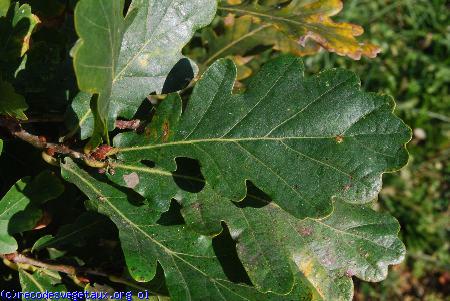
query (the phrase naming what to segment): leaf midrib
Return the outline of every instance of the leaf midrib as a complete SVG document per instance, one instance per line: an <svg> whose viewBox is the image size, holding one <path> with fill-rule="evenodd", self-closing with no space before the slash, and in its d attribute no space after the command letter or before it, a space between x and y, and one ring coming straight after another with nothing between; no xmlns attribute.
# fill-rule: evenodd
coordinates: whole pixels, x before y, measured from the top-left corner
<svg viewBox="0 0 450 301"><path fill-rule="evenodd" d="M116 153L121 153L135 151L154 149L174 146L178 145L216 142L221 143L226 142L231 143L251 141L281 141L288 140L311 139L335 139L337 136L299 136L297 137L255 137L233 138L209 138L186 140L174 141L170 142L150 145L129 147L123 148L116 148Z"/></svg>

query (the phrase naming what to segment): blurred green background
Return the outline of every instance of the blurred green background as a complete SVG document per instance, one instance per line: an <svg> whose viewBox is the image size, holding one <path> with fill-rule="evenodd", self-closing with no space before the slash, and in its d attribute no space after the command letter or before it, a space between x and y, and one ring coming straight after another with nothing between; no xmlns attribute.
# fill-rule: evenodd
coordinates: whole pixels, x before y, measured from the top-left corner
<svg viewBox="0 0 450 301"><path fill-rule="evenodd" d="M397 103L396 111L414 131L414 137L408 146L411 156L408 166L398 173L384 175L384 185L379 200L380 209L386 210L398 219L402 226L401 235L408 251L406 260L399 266L391 268L387 280L376 284L356 282L355 300L450 300L450 216L449 211L450 189L450 93L450 2L441 0L346 0L344 10L339 19L362 25L366 31L363 38L381 46L383 50L376 59L365 59L354 61L324 52L305 59L308 72L315 73L324 68L343 67L353 70L359 75L365 90L382 92L394 96Z"/></svg>

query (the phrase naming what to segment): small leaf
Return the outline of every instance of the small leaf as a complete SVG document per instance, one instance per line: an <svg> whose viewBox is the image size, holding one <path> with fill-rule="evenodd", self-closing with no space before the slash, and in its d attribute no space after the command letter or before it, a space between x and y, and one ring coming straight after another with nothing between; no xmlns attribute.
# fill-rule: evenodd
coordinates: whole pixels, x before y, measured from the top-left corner
<svg viewBox="0 0 450 301"><path fill-rule="evenodd" d="M75 28L80 38L72 50L72 54L74 61L74 67L77 78L79 89L90 94L97 94L96 101L92 103L96 123L92 148L94 148L100 143L102 138L107 138L107 122L112 85L113 79L117 65L123 35L125 28L125 20L123 16L124 0L117 0L113 1L107 0L82 0L77 3L75 14Z"/></svg>
<svg viewBox="0 0 450 301"><path fill-rule="evenodd" d="M44 172L35 177L31 182L30 178L25 178L17 182L6 194L0 201L0 254L7 254L15 252L18 246L12 235L22 232L32 230L35 226L37 222L41 219L42 215L39 205L62 194L64 187L59 179L49 172Z"/></svg>
<svg viewBox="0 0 450 301"><path fill-rule="evenodd" d="M381 187L381 173L397 170L407 162L408 155L404 146L411 136L410 129L393 114L394 103L391 98L361 91L359 81L353 73L337 69L329 70L309 79L303 77L303 67L301 59L290 57L281 57L266 64L257 76L253 78L244 94L232 95L232 89L236 75L236 68L230 60L220 60L208 69L196 86L185 111L181 115L181 101L177 95L172 95L161 104L156 115L158 125L152 124L142 135L135 133L126 133L116 136L114 143L122 166L145 160L154 161L157 167L167 171L174 171L176 167L174 157L186 157L199 160L206 179L214 189L231 200L240 201L246 196L245 181L250 180L272 198L276 204L297 217L322 217L332 212L331 199L343 199L347 202L366 203L375 198Z"/></svg>
<svg viewBox="0 0 450 301"><path fill-rule="evenodd" d="M94 113L99 115L96 135L104 136L107 127L112 130L117 116L128 118L133 116L144 99L153 92L160 93L172 92L184 88L173 84L178 81L185 85L193 77L196 69L195 65L181 55L181 50L190 39L196 30L210 23L216 11L217 1L201 0L189 1L175 0L152 1L134 0L130 5L126 18L122 17L123 1L103 1L81 0L77 6L75 14L77 29L80 39L73 50L75 67L80 89L87 93L99 95ZM90 116L80 120L80 126L87 136L89 131L82 128L88 125L82 123ZM89 107L80 108L78 103L74 111L89 112ZM185 75L180 80L179 75Z"/></svg>
<svg viewBox="0 0 450 301"><path fill-rule="evenodd" d="M43 293L43 294L51 292L53 296L58 292L67 292L67 289L63 283L62 285L62 280L60 276L57 272L52 271L43 269L39 269L32 273L22 269L19 269L19 275L20 283L22 288L22 292L35 293ZM27 298L23 295L22 300L26 301L31 300L39 300L46 299L45 297L37 299ZM61 297L57 299L64 300L69 300L69 299ZM46 298L49 300L54 298Z"/></svg>
<svg viewBox="0 0 450 301"><path fill-rule="evenodd" d="M23 96L19 94L17 94L13 86L9 83L0 79L0 115L4 114L15 118L23 120L27 120L27 117L24 112L29 108Z"/></svg>
<svg viewBox="0 0 450 301"><path fill-rule="evenodd" d="M6 16L7 13L10 5L10 0L0 0L0 17L2 17Z"/></svg>
<svg viewBox="0 0 450 301"><path fill-rule="evenodd" d="M287 5L283 6L278 3L275 5L268 5L262 4L257 0L249 4L248 1L238 5L222 5L219 9L226 12L241 16L251 16L256 24L265 24L269 25L274 29L279 32L279 41L288 38L304 46L309 38L324 48L329 51L358 60L363 56L374 58L380 51L379 47L369 43L361 43L355 37L359 36L363 34L363 30L360 26L353 24L341 22L334 22L331 17L336 15L343 9L343 4L341 0L330 0L308 1L298 0L292 1ZM287 50L287 42L273 43L276 47ZM269 39L273 38L273 34L269 34Z"/></svg>
<svg viewBox="0 0 450 301"><path fill-rule="evenodd" d="M154 210L146 204L139 206L130 194L107 183L100 182L81 169L70 159L66 159L66 163L61 165L63 177L68 181L73 183L89 197L88 207L111 218L118 228L122 247L127 265L130 273L136 281L145 282L151 280L155 275L158 261L163 267L167 286L172 300L176 301L195 300L228 300L281 301L296 300L308 296L302 284L296 285L293 289L291 294L283 296L270 293L266 294L260 293L253 287L238 283L234 283L228 280L213 249L211 238L197 234L187 229L185 225L164 226L158 223L160 213Z"/></svg>
<svg viewBox="0 0 450 301"><path fill-rule="evenodd" d="M31 34L36 26L40 21L37 16L33 15L31 11L31 7L27 4L20 5L17 1L13 6L10 7L5 17L0 17L0 62L1 72L5 78L6 74L10 79L21 63L21 59L28 50L30 45Z"/></svg>
<svg viewBox="0 0 450 301"><path fill-rule="evenodd" d="M67 127L72 131L66 136L72 136L79 131L80 133L80 139L84 140L92 136L94 132L94 118L90 106L91 94L83 92L79 92L74 98L71 105L70 110L66 119L65 120Z"/></svg>

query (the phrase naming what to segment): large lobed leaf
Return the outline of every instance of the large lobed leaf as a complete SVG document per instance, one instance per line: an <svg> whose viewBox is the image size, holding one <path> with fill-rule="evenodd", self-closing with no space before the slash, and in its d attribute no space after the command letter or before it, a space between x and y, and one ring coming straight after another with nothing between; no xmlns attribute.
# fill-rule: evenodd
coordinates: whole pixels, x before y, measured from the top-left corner
<svg viewBox="0 0 450 301"><path fill-rule="evenodd" d="M136 171L140 170L143 176L140 180L138 192L144 196L152 198L152 192L159 183L164 183L164 191L177 191L175 196L183 206L182 212L190 228L208 236L215 236L223 230L219 221L225 221L233 238L237 243L238 253L253 283L259 291L270 291L282 294L290 292L294 283L306 283L314 296L320 296L326 300L346 300L352 297L353 289L350 277L354 275L366 281L381 281L386 277L388 265L398 263L403 260L405 248L397 236L399 229L398 222L389 215L377 213L366 206L354 205L341 201L337 201L332 215L323 219L309 219L301 220L288 213L272 202L262 193L251 187L245 200L241 203L235 204L220 196L208 186L199 194L186 194L180 191L174 181L180 179L199 182L204 182L199 178L165 172L161 169L141 166L128 175L126 166L118 163L115 174L110 176L113 181L124 186L130 186L126 179L137 177ZM159 198L151 203L158 206Z"/></svg>
<svg viewBox="0 0 450 301"><path fill-rule="evenodd" d="M340 199L352 203L365 203L375 198L381 187L381 173L398 169L406 163L408 156L404 145L410 138L410 129L393 114L394 103L391 98L361 91L359 81L353 73L337 69L329 70L309 79L303 77L303 65L299 58L281 57L266 64L258 75L254 77L244 94L232 95L232 89L236 75L236 68L230 60L220 60L211 67L197 84L185 111L181 115L181 101L176 94L165 100L157 112L155 119L143 135L128 133L118 135L114 142L120 160L119 169L127 169L137 180L144 179L149 170L138 163L143 160L153 160L160 169L171 172L176 170L175 157L187 157L199 160L206 179L212 188L231 200L240 201L247 195L245 182L249 180L271 197L277 205L299 218L325 216L332 211L331 199ZM142 190L146 184L135 180L133 188Z"/></svg>
<svg viewBox="0 0 450 301"><path fill-rule="evenodd" d="M66 159L66 163L61 165L63 178L79 187L89 198L88 206L109 217L118 227L121 244L130 274L138 281L150 281L155 275L158 261L163 266L167 286L171 296L171 300L177 301L196 300L252 300L257 301L266 300L281 301L296 300L295 296L304 296L305 292L301 285L296 285L290 295L282 296L271 293L265 294L258 291L253 287L246 285L229 281L221 266L220 262L213 249L211 238L198 234L182 225L164 225L158 222L161 213L152 208L151 204L136 204L136 200L132 194L122 191L107 183L100 182L81 169L70 159ZM225 256L230 254L221 254Z"/></svg>
<svg viewBox="0 0 450 301"><path fill-rule="evenodd" d="M397 235L399 228L397 221L388 215L377 213L366 207L338 202L332 215L322 220L307 219L299 220L268 200L265 196L258 192L250 195L241 206L225 199L207 187L199 194L186 193L178 196L187 225L168 225L160 222L160 214L151 202L138 203L133 195L94 178L68 159L62 166L62 174L65 179L77 185L90 199L87 206L110 217L119 229L119 236L130 273L137 281L149 281L155 274L157 261L162 265L171 297L176 300L284 300L351 300L353 292L351 277L355 275L367 281L379 281L385 278L388 265L397 263L403 259L405 250ZM232 237L236 241L238 254L255 288L226 281L218 261L222 255L212 252L210 239L222 231L221 221L225 221ZM195 234L192 229L201 234Z"/></svg>
<svg viewBox="0 0 450 301"><path fill-rule="evenodd" d="M150 1L138 0L132 1L125 18L123 17L124 3L118 0L80 0L75 11L75 25L80 38L73 51L75 70L80 89L87 93L99 95L94 110L96 123L93 142L106 135L107 127L111 129L117 116L128 118L132 117L145 97L152 93L171 92L181 88L175 81L185 83L186 78L192 78L195 68L193 64L181 55L181 50L197 29L207 25L213 18L217 5L216 1L202 0L189 1L177 0ZM88 101L84 101L82 107L74 108L78 115L81 111L80 123L89 119L91 112ZM82 123L77 127L83 127Z"/></svg>

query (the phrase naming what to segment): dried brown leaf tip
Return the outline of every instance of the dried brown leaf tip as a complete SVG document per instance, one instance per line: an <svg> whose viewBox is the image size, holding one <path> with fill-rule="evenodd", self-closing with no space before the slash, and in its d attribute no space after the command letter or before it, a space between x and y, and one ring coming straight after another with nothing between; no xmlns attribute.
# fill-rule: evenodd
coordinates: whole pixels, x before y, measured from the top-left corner
<svg viewBox="0 0 450 301"><path fill-rule="evenodd" d="M166 121L163 123L162 130L162 140L163 142L167 142L169 137L170 132L169 123L170 122Z"/></svg>
<svg viewBox="0 0 450 301"><path fill-rule="evenodd" d="M338 55L347 56L358 61L363 56L374 58L381 50L378 46L365 42L359 42L356 38L364 33L364 29L361 26L344 22L334 22L331 17L336 15L342 11L344 3L340 0L321 0L315 1L308 4L299 3L303 1L294 1L285 9L302 13L298 16L304 15L308 15L305 19L307 31L301 38L304 44L309 38L313 40L328 51L337 53Z"/></svg>
<svg viewBox="0 0 450 301"><path fill-rule="evenodd" d="M373 58L382 50L377 46L368 42L362 42L355 38L365 33L361 26L345 22L336 22L331 18L341 12L343 8L343 2L339 0L298 1L294 0L287 5L283 6L269 6L260 4L262 1L255 1L251 3L240 1L241 4L235 5L236 1L227 1L231 5L221 8L224 10L240 16L250 15L258 19L263 23L270 24L275 31L269 35L275 42L275 49L302 55L301 48L294 45L296 44L306 49L305 54L310 54L317 51L320 47L314 47L314 44L318 45L330 52L349 57L355 60L359 60L362 56Z"/></svg>

